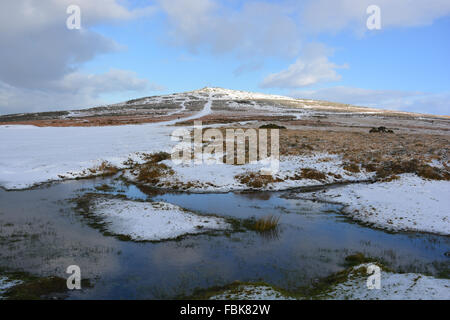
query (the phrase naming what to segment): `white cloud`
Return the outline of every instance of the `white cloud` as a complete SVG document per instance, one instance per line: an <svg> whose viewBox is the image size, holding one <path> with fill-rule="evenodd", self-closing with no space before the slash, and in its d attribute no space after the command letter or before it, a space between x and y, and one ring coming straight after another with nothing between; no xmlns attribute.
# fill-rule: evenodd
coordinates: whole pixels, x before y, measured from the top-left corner
<svg viewBox="0 0 450 320"><path fill-rule="evenodd" d="M379 0L375 1L371 0L311 0L302 5L299 14L302 25L306 32L328 32L335 33L347 28L351 28L359 32L366 32L366 21L368 17L366 10L369 5L376 5L380 7L381 11L381 16L382 28L401 27L409 27L420 26L430 24L435 20L446 15L450 14L450 1L446 0Z"/></svg>
<svg viewBox="0 0 450 320"><path fill-rule="evenodd" d="M403 111L425 113L441 115L450 115L450 92L437 93L428 93L413 91L387 90L374 90L340 86L327 88L316 90L302 90L292 91L291 95L298 98L314 99L345 103L356 105L381 108L392 110L399 110Z"/></svg>
<svg viewBox="0 0 450 320"><path fill-rule="evenodd" d="M207 49L216 54L233 52L242 57L259 55L264 56L276 55L287 56L293 56L297 54L300 46L300 34L295 20L290 16L292 12L290 7L272 3L257 1L245 2L237 9L233 9L229 6L222 5L218 0L159 0L161 8L166 15L169 27L169 33L173 43L177 45L186 46L190 51L195 52L201 49Z"/></svg>
<svg viewBox="0 0 450 320"><path fill-rule="evenodd" d="M116 69L112 69L103 74L87 74L79 72L74 72L66 75L60 80L43 83L40 88L18 88L0 81L0 114L12 113L29 112L43 110L47 111L54 110L63 110L86 107L100 104L104 102L102 98L103 94L120 92L123 94L129 92L137 92L144 93L150 91L162 90L163 88L144 79L139 78L136 73L129 71Z"/></svg>
<svg viewBox="0 0 450 320"><path fill-rule="evenodd" d="M98 94L92 91L95 87L99 92L114 91L127 91L129 87L134 90L141 80L125 71L111 71L98 76L84 75L77 71L84 62L92 60L97 55L117 50L121 47L112 40L92 31L90 27L98 24L133 19L151 13L154 9L150 7L134 10L130 10L115 0L92 1L88 0L42 0L38 1L16 0L14 1L0 1L0 29L6 31L0 33L0 100L0 111L15 112L48 108L59 105L62 109L69 105L84 105L98 101ZM81 10L81 30L68 30L66 26L67 8L71 4L79 5ZM99 84L103 80L113 81L108 88ZM74 91L79 93L78 101ZM70 82L70 88L66 85Z"/></svg>
<svg viewBox="0 0 450 320"><path fill-rule="evenodd" d="M268 75L262 82L260 86L264 88L298 88L308 86L322 82L340 81L341 77L335 70L339 68L346 68L346 65L339 66L329 61L327 57L331 54L331 50L329 50L320 44L310 44L303 50L303 54L292 64L286 69L280 72Z"/></svg>
<svg viewBox="0 0 450 320"><path fill-rule="evenodd" d="M309 0L301 1L283 0L275 2L254 0L250 1L190 0L158 0L159 7L166 16L169 29L169 37L174 44L184 46L193 52L206 48L215 53L236 52L241 56L293 56L297 55L303 38L318 32L327 32L336 33L346 29L350 29L362 34L367 31L366 24L368 16L366 10L369 5L378 5L381 9L382 28L401 27L410 27L430 24L437 19L450 14L450 2L446 0L379 0L375 1L371 0Z"/></svg>
<svg viewBox="0 0 450 320"><path fill-rule="evenodd" d="M77 5L81 8L82 27L88 27L101 22L110 21L127 20L150 14L156 11L156 8L151 6L130 10L121 4L116 0L99 0L95 1L89 0L41 0L37 1L21 0L16 0L12 1L2 1L0 5L0 30L8 30L8 34L15 36L21 33L28 33L32 30L37 31L51 27L61 27L65 28L65 22L68 16L66 10L69 5Z"/></svg>

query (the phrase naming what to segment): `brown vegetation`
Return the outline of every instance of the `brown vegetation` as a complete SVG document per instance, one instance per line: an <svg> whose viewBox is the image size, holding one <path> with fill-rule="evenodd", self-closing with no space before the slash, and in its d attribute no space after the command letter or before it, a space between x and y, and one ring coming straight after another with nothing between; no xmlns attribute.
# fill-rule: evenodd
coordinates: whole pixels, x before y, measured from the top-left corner
<svg viewBox="0 0 450 320"><path fill-rule="evenodd" d="M167 165L159 162L166 160L170 158L170 154L165 152L159 152L157 153L147 154L143 154L142 157L146 162L143 164L134 164L133 171L137 173L137 181L147 184L155 184L159 182L161 178L166 176L173 175L174 171Z"/></svg>
<svg viewBox="0 0 450 320"><path fill-rule="evenodd" d="M289 178L292 180L300 180L304 179L317 180L321 181L326 180L326 174L317 170L310 168L302 168L300 174L296 174L292 177Z"/></svg>
<svg viewBox="0 0 450 320"><path fill-rule="evenodd" d="M103 161L101 164L93 168L88 169L89 172L93 175L105 177L117 174L119 170L116 166L113 165L106 161Z"/></svg>
<svg viewBox="0 0 450 320"><path fill-rule="evenodd" d="M446 135L416 134L392 134L380 135L363 132L330 131L316 130L285 130L280 132L280 155L310 155L317 152L341 155L346 163L343 168L349 172L358 173L362 168L368 172L376 172L377 178L384 179L390 176L405 173L413 173L428 179L449 180L450 137ZM432 160L440 161L444 165L440 168L429 165Z"/></svg>
<svg viewBox="0 0 450 320"><path fill-rule="evenodd" d="M255 220L253 222L249 227L251 229L260 232L266 232L271 231L277 228L279 223L280 217L276 217L273 215L269 215Z"/></svg>
<svg viewBox="0 0 450 320"><path fill-rule="evenodd" d="M284 180L277 178L275 178L271 175L262 175L259 173L252 172L248 172L235 176L235 177L239 182L252 188L261 188L266 186L270 183L281 182Z"/></svg>

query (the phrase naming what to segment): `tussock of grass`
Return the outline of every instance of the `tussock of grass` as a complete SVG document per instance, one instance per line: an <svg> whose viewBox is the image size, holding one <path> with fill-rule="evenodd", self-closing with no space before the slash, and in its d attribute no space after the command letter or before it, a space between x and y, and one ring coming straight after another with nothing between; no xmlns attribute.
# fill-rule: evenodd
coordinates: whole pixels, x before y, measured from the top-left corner
<svg viewBox="0 0 450 320"><path fill-rule="evenodd" d="M235 176L235 177L239 182L252 188L261 188L267 186L269 183L282 182L283 180L279 178L274 178L273 176L269 175L261 175L260 173L250 172L249 173L245 173Z"/></svg>
<svg viewBox="0 0 450 320"><path fill-rule="evenodd" d="M130 161L129 163L132 167L132 170L135 175L138 182L148 184L157 184L162 178L166 176L173 175L174 171L167 165L159 162L170 159L171 155L166 152L157 152L159 153L145 154L141 155L142 159L146 161L146 162L142 164L138 164Z"/></svg>
<svg viewBox="0 0 450 320"><path fill-rule="evenodd" d="M272 231L278 228L280 218L279 216L277 217L273 215L269 215L255 220L254 221L250 226L251 229L255 231L263 233L263 232L267 232Z"/></svg>
<svg viewBox="0 0 450 320"><path fill-rule="evenodd" d="M19 284L11 288L6 294L7 299L14 300L36 300L41 299L44 295L52 293L63 293L67 291L66 280L58 277L50 277L48 278L44 278Z"/></svg>
<svg viewBox="0 0 450 320"><path fill-rule="evenodd" d="M171 156L169 153L165 152L159 152L157 153L149 154L145 154L144 153L143 158L148 164L148 162L153 163L158 163L162 161L167 160L171 158Z"/></svg>
<svg viewBox="0 0 450 320"><path fill-rule="evenodd" d="M270 124L261 125L259 128L262 129L286 129L286 127L277 125L277 124L270 123Z"/></svg>
<svg viewBox="0 0 450 320"><path fill-rule="evenodd" d="M325 173L319 171L311 168L303 168L302 170L301 168L301 173L294 176L289 179L294 180L300 180L305 179L316 180L321 181L326 180L327 177Z"/></svg>
<svg viewBox="0 0 450 320"><path fill-rule="evenodd" d="M349 163L351 164L347 164L343 166L343 169L349 172L355 173L359 173L360 172L360 168L359 165L358 165L354 163Z"/></svg>
<svg viewBox="0 0 450 320"><path fill-rule="evenodd" d="M384 162L378 165L372 164L376 168L376 172L377 178L384 179L391 176L406 173L414 173L423 178L434 180L450 180L450 174L447 170L431 166L427 164L422 163L417 160L413 159L408 161L390 161Z"/></svg>
<svg viewBox="0 0 450 320"><path fill-rule="evenodd" d="M356 253L345 257L345 264L350 267L359 265L365 263L373 261L373 259L368 258L362 253L358 252Z"/></svg>
<svg viewBox="0 0 450 320"><path fill-rule="evenodd" d="M119 170L117 167L106 161L103 161L101 164L93 168L89 169L89 172L93 175L99 175L104 177L109 176L111 176L117 174Z"/></svg>
<svg viewBox="0 0 450 320"><path fill-rule="evenodd" d="M150 183L154 184L159 182L162 177L174 174L174 171L168 166L162 163L151 163L151 162L140 166L138 170L139 170L137 177L137 181L144 183Z"/></svg>
<svg viewBox="0 0 450 320"><path fill-rule="evenodd" d="M8 300L35 300L48 299L54 295L63 299L68 290L66 282L66 279L58 277L50 277L40 278L24 273L11 273L13 279L17 279L23 281L23 282L8 289L3 295ZM91 282L87 279L82 279L82 287L92 287Z"/></svg>
<svg viewBox="0 0 450 320"><path fill-rule="evenodd" d="M373 133L393 133L395 132L391 129L387 129L386 127L382 126L376 128L374 127L368 132Z"/></svg>

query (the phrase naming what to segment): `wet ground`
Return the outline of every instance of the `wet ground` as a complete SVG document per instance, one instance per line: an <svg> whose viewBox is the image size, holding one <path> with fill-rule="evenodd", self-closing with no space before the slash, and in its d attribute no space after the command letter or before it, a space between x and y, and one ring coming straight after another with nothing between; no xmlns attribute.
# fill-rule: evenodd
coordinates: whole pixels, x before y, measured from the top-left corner
<svg viewBox="0 0 450 320"><path fill-rule="evenodd" d="M448 273L450 244L450 237L416 233L390 233L354 223L340 213L341 206L337 205L290 198L291 193L276 192L209 194L157 193L110 179L96 179L63 182L23 191L0 191L0 269L29 272L34 275L68 277L65 273L67 266L74 264L80 266L83 278L89 278L93 284L93 288L70 293L69 299L151 299L172 298L192 294L195 289L228 284L236 280L245 281L262 281L289 290L295 290L315 283L318 279L343 269L345 256L359 252L383 262L397 272L415 272L438 276ZM89 192L102 193L94 188L106 183L115 187L109 193L126 195L130 199L156 200L169 202L202 214L211 214L242 219L270 215L280 216L280 224L277 233L261 234L254 231L237 232L226 234L189 236L178 241L136 243L105 236L98 230L88 225L86 219L75 210L75 203L70 200Z"/></svg>

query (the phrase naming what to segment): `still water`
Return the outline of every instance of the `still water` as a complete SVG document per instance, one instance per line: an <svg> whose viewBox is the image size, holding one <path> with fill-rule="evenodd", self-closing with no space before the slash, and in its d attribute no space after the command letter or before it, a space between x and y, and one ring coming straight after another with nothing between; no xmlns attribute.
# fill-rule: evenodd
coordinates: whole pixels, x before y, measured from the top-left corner
<svg viewBox="0 0 450 320"><path fill-rule="evenodd" d="M67 266L74 264L80 266L83 278L89 278L95 286L80 292L71 292L70 299L161 299L193 294L194 289L228 284L236 280L245 281L262 281L290 290L309 285L321 278L341 270L346 256L359 252L382 261L397 272L418 272L433 275L439 275L448 270L450 260L446 255L450 249L450 237L417 233L389 233L355 223L341 214L339 205L291 198L292 192L272 192L209 194L157 193L110 179L94 179L58 183L23 191L0 191L0 269L24 271L37 275L68 277L65 273ZM251 231L212 235L193 235L178 241L167 241L155 243L140 243L121 241L113 237L104 236L99 230L88 226L87 222L75 209L75 205L71 200L89 192L100 193L94 188L105 183L115 186L109 193L122 194L131 199L166 201L202 214L211 214L242 219L270 215L281 216L278 233L267 236Z"/></svg>

